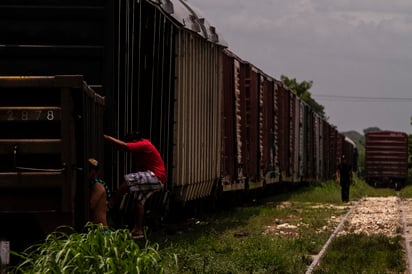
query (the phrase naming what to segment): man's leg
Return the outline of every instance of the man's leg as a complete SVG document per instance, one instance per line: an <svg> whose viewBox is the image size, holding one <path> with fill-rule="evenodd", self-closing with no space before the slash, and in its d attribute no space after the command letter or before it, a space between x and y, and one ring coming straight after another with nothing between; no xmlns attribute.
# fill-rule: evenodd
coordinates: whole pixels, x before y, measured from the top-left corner
<svg viewBox="0 0 412 274"><path fill-rule="evenodd" d="M143 235L143 228L144 210L144 204L140 201L135 201L135 211L136 209L135 223L134 227L132 231L133 236L142 235Z"/></svg>
<svg viewBox="0 0 412 274"><path fill-rule="evenodd" d="M109 209L110 208L113 208L115 205L119 203L123 196L128 190L128 186L126 182L123 182L119 187L119 188L113 195L108 204Z"/></svg>
<svg viewBox="0 0 412 274"><path fill-rule="evenodd" d="M342 185L343 192L342 199L344 202L348 202L349 200L349 183L345 182L343 186Z"/></svg>
<svg viewBox="0 0 412 274"><path fill-rule="evenodd" d="M163 186L160 181L156 178L152 172L147 171L145 172L140 172L130 175L126 175L125 178L127 181L130 176L132 183L129 184L129 189L131 193L134 193L135 205L135 224L132 231L132 236L143 236L144 205L146 200L155 192L161 190Z"/></svg>

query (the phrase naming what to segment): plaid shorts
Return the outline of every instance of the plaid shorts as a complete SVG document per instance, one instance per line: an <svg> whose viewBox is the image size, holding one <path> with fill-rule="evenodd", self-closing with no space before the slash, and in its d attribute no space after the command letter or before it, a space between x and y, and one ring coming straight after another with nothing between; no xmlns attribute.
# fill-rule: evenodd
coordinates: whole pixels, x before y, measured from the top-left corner
<svg viewBox="0 0 412 274"><path fill-rule="evenodd" d="M163 185L159 179L155 176L153 172L149 171L142 172L132 173L124 175L124 178L128 185L130 194L132 195L134 199L144 204L145 201L155 192L160 191L163 187Z"/></svg>

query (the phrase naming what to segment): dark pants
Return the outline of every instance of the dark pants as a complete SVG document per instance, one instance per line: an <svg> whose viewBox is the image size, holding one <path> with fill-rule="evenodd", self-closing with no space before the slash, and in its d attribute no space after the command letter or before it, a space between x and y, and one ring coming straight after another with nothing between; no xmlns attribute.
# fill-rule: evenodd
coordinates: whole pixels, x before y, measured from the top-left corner
<svg viewBox="0 0 412 274"><path fill-rule="evenodd" d="M348 202L349 200L349 192L350 184L345 182L342 182L341 185L341 198L343 202Z"/></svg>

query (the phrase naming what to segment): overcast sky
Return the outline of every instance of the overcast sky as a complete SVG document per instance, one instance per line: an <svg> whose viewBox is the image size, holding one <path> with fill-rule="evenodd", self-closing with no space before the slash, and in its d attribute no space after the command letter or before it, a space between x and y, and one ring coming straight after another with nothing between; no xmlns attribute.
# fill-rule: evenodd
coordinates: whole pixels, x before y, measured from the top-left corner
<svg viewBox="0 0 412 274"><path fill-rule="evenodd" d="M412 0L206 0L186 0L201 11L205 17L216 29L227 42L231 50L241 58L252 63L263 71L277 79L283 74L300 82L306 80L314 83L310 91L314 99L325 107L325 111L330 123L337 126L339 131L355 130L362 134L364 129L370 127L378 127L384 130L391 130L412 133L411 119L412 109ZM380 98L401 98L401 100L378 99Z"/></svg>

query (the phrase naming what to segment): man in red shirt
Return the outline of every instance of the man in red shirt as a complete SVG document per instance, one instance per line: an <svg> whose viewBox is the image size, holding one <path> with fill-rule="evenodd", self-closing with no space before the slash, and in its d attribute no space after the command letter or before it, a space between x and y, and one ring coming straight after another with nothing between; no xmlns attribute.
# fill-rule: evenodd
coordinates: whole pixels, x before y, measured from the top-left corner
<svg viewBox="0 0 412 274"><path fill-rule="evenodd" d="M132 195L135 202L136 212L136 218L134 227L131 232L134 239L138 239L143 237L143 227L144 205L145 201L155 192L161 190L166 181L166 171L164 162L159 152L155 147L148 139L144 139L138 131L127 136L126 141L120 140L108 135L104 135L104 139L108 141L117 149L123 151L130 152L135 156L136 162L135 171L136 172L124 175L124 182L120 185L118 190L113 196L108 205L111 208L120 201L120 200L127 191Z"/></svg>

